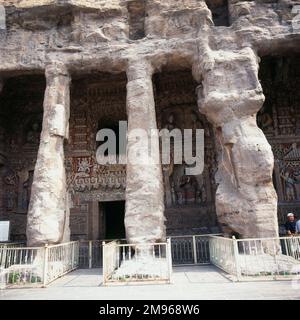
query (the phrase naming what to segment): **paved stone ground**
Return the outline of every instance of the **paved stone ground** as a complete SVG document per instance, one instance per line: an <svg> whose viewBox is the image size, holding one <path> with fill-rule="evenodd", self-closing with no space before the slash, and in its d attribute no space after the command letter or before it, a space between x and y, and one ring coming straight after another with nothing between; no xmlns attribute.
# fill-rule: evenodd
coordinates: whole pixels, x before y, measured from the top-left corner
<svg viewBox="0 0 300 320"><path fill-rule="evenodd" d="M118 300L165 299L194 300L192 299L214 300L218 299L227 300L236 299L240 300L257 299L300 299L300 284L298 289L293 288L291 281L267 281L245 282L236 283L229 280L226 275L213 266L192 266L190 267L180 267L174 268L173 279L173 284L167 285L148 285L124 286L102 287L102 280L101 269L79 270L73 272L59 279L53 283L47 288L25 289L12 289L0 291L0 300L27 299L32 299L36 300L45 299L57 299L61 300L68 299L82 300L86 299L97 300Z"/></svg>

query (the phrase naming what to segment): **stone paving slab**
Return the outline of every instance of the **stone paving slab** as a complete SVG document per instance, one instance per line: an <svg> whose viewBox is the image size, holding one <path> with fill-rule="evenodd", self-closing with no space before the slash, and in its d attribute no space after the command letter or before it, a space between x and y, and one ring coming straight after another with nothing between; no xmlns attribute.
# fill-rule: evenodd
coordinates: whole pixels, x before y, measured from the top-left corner
<svg viewBox="0 0 300 320"><path fill-rule="evenodd" d="M53 299L64 300L68 299L75 300L150 300L148 299L165 300L220 300L277 299L283 300L300 299L300 284L298 289L293 287L291 281L272 281L250 282L232 282L218 269L212 266L193 266L189 267L178 267L174 268L173 277L173 283L169 285L144 285L132 286L102 287L102 269L82 270L77 270L59 279L51 284L48 288L26 289L13 289L0 291L0 300L42 300Z"/></svg>

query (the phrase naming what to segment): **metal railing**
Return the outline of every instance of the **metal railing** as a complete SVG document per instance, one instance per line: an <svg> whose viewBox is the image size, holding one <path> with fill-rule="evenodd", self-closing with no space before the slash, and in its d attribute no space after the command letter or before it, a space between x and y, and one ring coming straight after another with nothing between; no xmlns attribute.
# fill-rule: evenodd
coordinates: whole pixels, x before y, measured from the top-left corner
<svg viewBox="0 0 300 320"><path fill-rule="evenodd" d="M121 244L120 242L114 241L107 243L103 243L103 285L116 284L124 284L140 282L163 283L171 283L172 265L171 250L170 239L165 243L126 244Z"/></svg>
<svg viewBox="0 0 300 320"><path fill-rule="evenodd" d="M234 243L233 239L216 236L210 236L209 241L210 262L221 269L230 274L238 276L237 275L236 252L236 246L235 248L236 243Z"/></svg>
<svg viewBox="0 0 300 320"><path fill-rule="evenodd" d="M104 285L111 280L112 276L115 271L119 266L119 250L116 246L120 243L117 241L112 241L108 243L103 242L103 283Z"/></svg>
<svg viewBox="0 0 300 320"><path fill-rule="evenodd" d="M10 247L0 248L0 286L2 289L6 287L27 286L45 286L54 280L71 271L78 267L79 242L71 242L61 244L42 247Z"/></svg>
<svg viewBox="0 0 300 320"><path fill-rule="evenodd" d="M238 254L237 257L238 270L239 270L238 278L242 278L246 280L250 280L254 278L279 279L290 279L300 274L300 237L280 237L276 238L269 238L243 239L233 240L237 245Z"/></svg>
<svg viewBox="0 0 300 320"><path fill-rule="evenodd" d="M91 269L92 268L101 268L103 263L102 260L102 240L80 240L79 245L79 268L85 269L87 268Z"/></svg>
<svg viewBox="0 0 300 320"><path fill-rule="evenodd" d="M205 234L203 235L196 235L174 236L170 236L171 243L172 261L174 266L187 265L193 265L210 264L209 242L210 236L216 236L220 234Z"/></svg>
<svg viewBox="0 0 300 320"><path fill-rule="evenodd" d="M214 236L220 234L206 234L202 235L194 235L176 236L172 236L168 237L171 241L171 250L173 266L188 265L193 265L210 264L209 247L209 237L213 235ZM79 268L85 269L86 268L102 268L103 264L103 255L102 243L105 242L115 241L113 240L80 240L79 255ZM126 241L123 239L119 241Z"/></svg>
<svg viewBox="0 0 300 320"><path fill-rule="evenodd" d="M25 245L25 243L23 242L0 242L0 249L3 248L9 248L20 247L24 247Z"/></svg>
<svg viewBox="0 0 300 320"><path fill-rule="evenodd" d="M300 237L284 237L264 238L242 239L215 237L210 237L210 255L211 263L215 265L230 274L235 276L237 280L263 280L273 279L271 280L293 279L300 274Z"/></svg>
<svg viewBox="0 0 300 320"><path fill-rule="evenodd" d="M65 274L70 272L79 267L79 242L70 242L56 245L49 246L45 248L45 270L44 285L46 285Z"/></svg>
<svg viewBox="0 0 300 320"><path fill-rule="evenodd" d="M3 288L21 285L43 285L43 260L41 260L43 252L41 248L29 248L15 247L13 248L8 247L0 249L0 288L3 289ZM37 261L41 261L41 264L37 263Z"/></svg>

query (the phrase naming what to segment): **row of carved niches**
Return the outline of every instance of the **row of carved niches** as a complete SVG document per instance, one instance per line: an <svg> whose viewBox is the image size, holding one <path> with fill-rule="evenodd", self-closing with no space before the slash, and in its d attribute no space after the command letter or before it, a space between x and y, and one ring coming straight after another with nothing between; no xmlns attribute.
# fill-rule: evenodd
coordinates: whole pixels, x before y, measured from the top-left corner
<svg viewBox="0 0 300 320"><path fill-rule="evenodd" d="M98 73L72 80L71 95L70 135L69 145L67 149L68 154L81 155L94 155L97 147L96 136L98 130L104 128L117 127L119 121L127 119L126 110L126 88L127 80L125 74L114 75L105 73Z"/></svg>
<svg viewBox="0 0 300 320"><path fill-rule="evenodd" d="M88 240L87 236L88 234L88 222L90 206L89 203L82 201L78 201L78 202L74 204L70 211L70 224L71 238L75 240L81 239L85 239Z"/></svg>
<svg viewBox="0 0 300 320"><path fill-rule="evenodd" d="M183 137L184 129L192 129L193 133L193 154L195 155L196 140L195 136L196 129L204 129L204 170L202 174L195 176L187 176L185 170L187 166L182 157L182 164L174 164L174 147L173 140L171 140L171 159L170 164L163 164L163 172L165 191L165 202L167 208L174 207L197 207L201 206L205 207L209 203L214 202L216 187L214 178L217 167L213 131L211 126L204 115L200 114L198 110L195 91L197 84L193 79L190 70L183 70L179 71L165 72L154 76L154 81L157 116L157 121L159 129L169 129L167 130L179 129Z"/></svg>
<svg viewBox="0 0 300 320"><path fill-rule="evenodd" d="M258 112L257 119L258 124L265 134L272 139L277 137L300 136L300 59L297 57L290 56L292 57L270 57L262 58L259 75L266 99L263 108Z"/></svg>
<svg viewBox="0 0 300 320"><path fill-rule="evenodd" d="M96 160L96 150L99 144L96 140L96 135L99 129L118 127L119 121L126 120L126 86L127 80L125 74L114 75L106 73L93 73L73 80L71 90L70 136L69 144L66 147L67 154L66 161L68 188L71 196L72 205L75 207L86 201L106 201L123 200L125 196L126 178L126 166L122 165L99 165Z"/></svg>
<svg viewBox="0 0 300 320"><path fill-rule="evenodd" d="M24 8L6 7L6 29L7 35L15 40L23 41L25 50L29 47L30 43L26 43L18 31L22 29L32 37L32 31L41 39L35 43L39 46L43 45L49 48L61 48L70 45L76 45L81 46L85 45L94 46L113 41L124 41L141 39L148 35L161 37L182 35L186 33L195 31L202 26L211 24L209 12L203 1L191 0L167 1L145 0L113 1L86 1L80 0L80 8L76 10L67 5L49 6L44 10L31 8ZM228 6L226 0L206 0L207 5L212 12L213 20L216 26L223 25L228 26ZM34 52L33 43L27 53ZM82 10L83 7L91 7L91 10Z"/></svg>

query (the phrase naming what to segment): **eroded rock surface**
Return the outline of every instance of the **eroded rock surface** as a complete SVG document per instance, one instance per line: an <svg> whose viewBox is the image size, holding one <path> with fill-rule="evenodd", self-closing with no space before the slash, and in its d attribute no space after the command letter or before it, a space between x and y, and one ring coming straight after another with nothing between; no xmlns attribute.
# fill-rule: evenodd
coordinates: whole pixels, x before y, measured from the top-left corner
<svg viewBox="0 0 300 320"><path fill-rule="evenodd" d="M48 85L45 98L43 131L33 186L28 218L28 236L30 244L53 243L64 240L64 227L67 223L63 141L67 137L68 101L68 85L70 77L93 71L116 73L128 71L128 99L129 125L133 127L155 127L154 108L150 76L165 67L172 69L193 69L193 75L198 82L199 110L206 115L214 128L218 146L218 171L216 175L218 186L216 198L217 214L225 231L239 233L242 237L273 236L277 234L276 202L277 198L272 182L273 156L268 142L256 123L256 114L263 104L264 96L258 78L259 57L267 55L283 55L289 52L300 53L300 34L292 21L298 16L292 9L300 2L294 1L228 1L228 12L225 1L198 1L192 0L170 1L148 0L142 5L129 1L47 0L43 1L17 0L0 2L6 8L6 30L0 30L0 75L5 81L6 77L28 73L42 73L46 70ZM127 167L127 205L126 224L129 241L157 241L164 237L161 173L158 167L145 168ZM140 101L144 101L141 110L136 110ZM147 61L147 65L138 65L138 61ZM153 70L148 73L148 67Z"/></svg>
<svg viewBox="0 0 300 320"><path fill-rule="evenodd" d="M28 212L27 233L27 239L29 246L52 243L59 243L69 239L69 217L68 202L66 190L66 175L64 161L64 141L68 136L68 124L70 109L69 84L70 80L68 72L63 65L57 64L47 66L46 70L47 88L45 93L43 127L33 181L31 194L31 198Z"/></svg>

